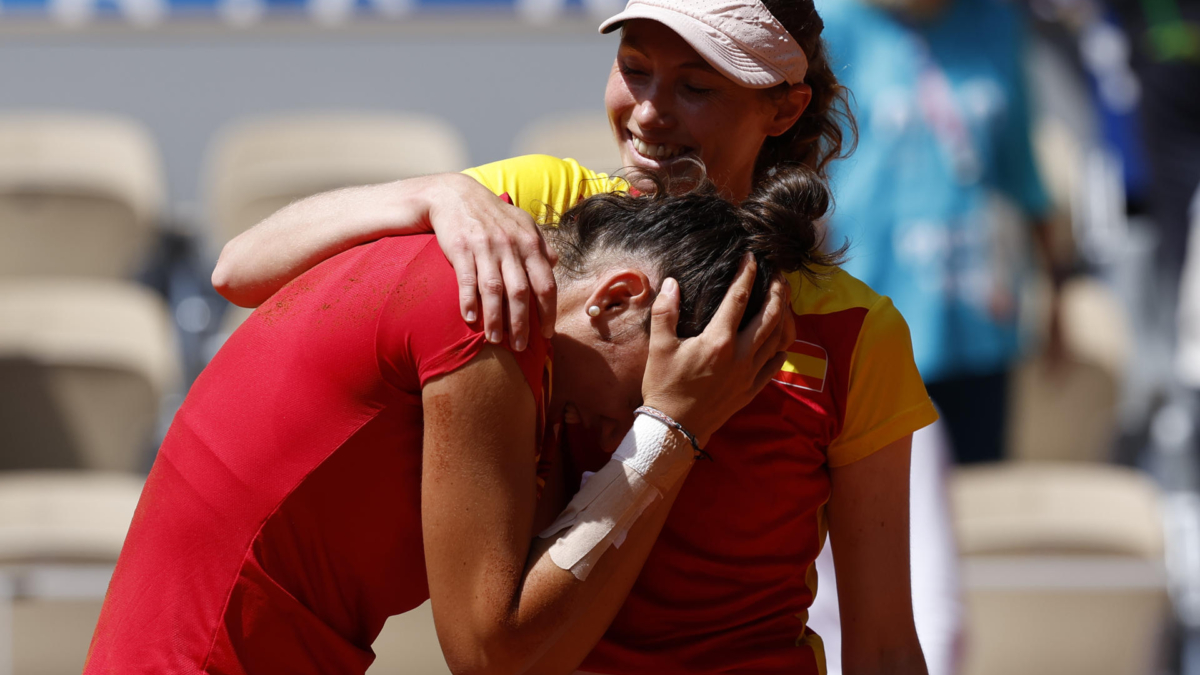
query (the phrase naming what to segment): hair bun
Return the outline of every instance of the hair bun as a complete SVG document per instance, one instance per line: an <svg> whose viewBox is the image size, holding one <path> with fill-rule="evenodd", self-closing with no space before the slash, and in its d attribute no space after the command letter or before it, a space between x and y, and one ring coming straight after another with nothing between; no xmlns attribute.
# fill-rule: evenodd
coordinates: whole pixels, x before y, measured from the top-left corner
<svg viewBox="0 0 1200 675"><path fill-rule="evenodd" d="M835 266L841 262L845 247L832 253L822 252L823 234L818 222L828 213L832 200L828 183L814 170L802 164L775 166L760 183L755 191L741 206L747 217L744 222L751 235L750 249L757 257L771 262L774 267L786 272L802 271L809 276L819 275L826 268Z"/></svg>

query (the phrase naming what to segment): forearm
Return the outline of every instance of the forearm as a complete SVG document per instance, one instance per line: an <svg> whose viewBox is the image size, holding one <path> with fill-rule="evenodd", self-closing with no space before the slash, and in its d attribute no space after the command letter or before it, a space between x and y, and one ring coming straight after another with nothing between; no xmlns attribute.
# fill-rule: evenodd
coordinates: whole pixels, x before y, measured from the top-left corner
<svg viewBox="0 0 1200 675"><path fill-rule="evenodd" d="M538 675L553 675L573 672L601 638L624 603L658 537L682 484L682 480L665 498L655 502L641 516L630 530L623 545L607 550L585 581L578 580L569 572L558 567L548 556L549 540L537 540L522 593L522 604L534 614L541 609L544 620L558 616L563 618L531 629L533 644L541 646L542 653L525 672Z"/></svg>
<svg viewBox="0 0 1200 675"><path fill-rule="evenodd" d="M682 482L682 477L676 485L654 501L632 521L621 545L605 548L583 579L559 564L550 550L568 533L562 530L547 538L533 537L527 562L519 577L506 584L481 582L467 600L473 607L456 621L439 624L439 634L448 664L454 673L570 673L594 646L624 601L660 531ZM592 479L597 480L607 470L620 469L615 459ZM440 612L435 598L435 618Z"/></svg>
<svg viewBox="0 0 1200 675"><path fill-rule="evenodd" d="M909 532L910 436L906 436L853 463L830 469L831 494L826 510L830 541L834 554L842 636L842 663L844 675L925 675L926 669L912 612Z"/></svg>
<svg viewBox="0 0 1200 675"><path fill-rule="evenodd" d="M287 206L227 243L221 252L211 281L218 292L235 304L247 307L259 305L289 281L321 261L359 244L386 236L429 231L429 210L438 190L449 182L470 179L459 174L442 174L382 184L349 188L315 195Z"/></svg>

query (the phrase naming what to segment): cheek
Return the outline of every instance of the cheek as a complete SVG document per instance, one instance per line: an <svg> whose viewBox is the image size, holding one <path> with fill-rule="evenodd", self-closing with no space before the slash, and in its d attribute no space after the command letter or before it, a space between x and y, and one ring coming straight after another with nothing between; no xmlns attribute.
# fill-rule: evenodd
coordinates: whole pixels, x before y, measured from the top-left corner
<svg viewBox="0 0 1200 675"><path fill-rule="evenodd" d="M642 380L644 376L648 354L648 344L639 346L621 360L622 367L619 373L621 390L630 394L635 397L640 396Z"/></svg>
<svg viewBox="0 0 1200 675"><path fill-rule="evenodd" d="M705 136L705 148L714 156L727 156L739 153L755 143L756 135L749 132L752 125L746 123L746 119L735 115L720 118L716 116L703 121L703 132ZM713 123L717 118L723 122Z"/></svg>
<svg viewBox="0 0 1200 675"><path fill-rule="evenodd" d="M756 154L766 136L765 128L768 118L764 112L762 102L754 94L740 91L732 94L723 94L721 100L710 100L689 113L689 126L696 140L700 141L703 149L702 153L706 158L723 159Z"/></svg>
<svg viewBox="0 0 1200 675"><path fill-rule="evenodd" d="M620 126L633 108L634 104L633 98L624 79L619 72L615 64L609 77L605 93L605 103L610 122L616 127Z"/></svg>

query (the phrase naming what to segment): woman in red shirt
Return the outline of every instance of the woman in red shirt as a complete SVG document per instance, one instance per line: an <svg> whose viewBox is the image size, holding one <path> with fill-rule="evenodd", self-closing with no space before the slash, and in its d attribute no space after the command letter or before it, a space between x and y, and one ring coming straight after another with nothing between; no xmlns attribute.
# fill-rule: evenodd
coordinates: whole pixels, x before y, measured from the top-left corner
<svg viewBox="0 0 1200 675"><path fill-rule="evenodd" d="M806 212L750 202L739 208L721 199L709 185L684 196L601 194L566 212L550 239L559 253L560 310L554 339L536 338L520 353L488 342L480 330L462 323L455 309L456 278L432 235L387 238L339 253L286 286L239 328L194 385L167 435L147 482L97 626L84 673L363 673L373 658L369 647L387 618L432 599L440 639L455 672L516 673L531 668L569 670L592 648L601 631L567 630L580 616L612 618L631 585L693 460L693 448L671 424L690 430L701 447L720 423L758 392L779 368L791 334L779 270L814 271L829 260L817 251L814 224ZM533 537L561 507L561 481L552 480L538 516L539 454L548 460L558 438L552 425L569 408L623 468L612 476L640 485L642 500L582 569L555 553L572 547L571 533L589 526L598 506L577 501L540 540ZM719 367L700 378L674 364L704 341L678 339L702 334L708 338L747 329L736 345L750 367ZM658 431L673 454L645 462L640 450L624 454L618 447L641 405L653 408L636 423ZM824 186L799 169L779 176L765 199L822 204Z"/></svg>

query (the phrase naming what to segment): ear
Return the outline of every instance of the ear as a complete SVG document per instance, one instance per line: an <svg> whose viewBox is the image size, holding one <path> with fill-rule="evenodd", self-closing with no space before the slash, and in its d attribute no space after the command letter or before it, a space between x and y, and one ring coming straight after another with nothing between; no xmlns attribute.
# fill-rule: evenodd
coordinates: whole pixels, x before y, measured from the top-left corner
<svg viewBox="0 0 1200 675"><path fill-rule="evenodd" d="M799 83L790 86L785 95L777 99L772 100L774 115L768 122L767 135L772 136L778 136L784 133L794 125L809 105L812 95L811 87L807 84Z"/></svg>
<svg viewBox="0 0 1200 675"><path fill-rule="evenodd" d="M633 320L639 323L645 318L641 315L653 304L655 293L647 275L639 269L626 268L611 270L601 275L581 310L587 314L591 325L606 339L619 332L625 321ZM598 307L600 311L597 316L591 316L588 310L592 307Z"/></svg>

